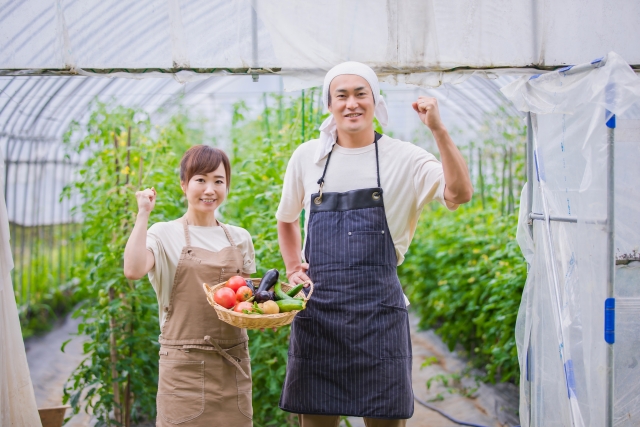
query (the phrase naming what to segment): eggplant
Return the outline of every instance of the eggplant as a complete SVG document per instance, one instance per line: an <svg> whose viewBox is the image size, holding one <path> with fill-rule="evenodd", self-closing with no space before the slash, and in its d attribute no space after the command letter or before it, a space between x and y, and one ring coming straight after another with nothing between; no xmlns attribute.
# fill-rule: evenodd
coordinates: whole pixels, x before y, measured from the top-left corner
<svg viewBox="0 0 640 427"><path fill-rule="evenodd" d="M252 294L255 294L256 290L254 285L252 279L245 279L246 285L251 290Z"/></svg>
<svg viewBox="0 0 640 427"><path fill-rule="evenodd" d="M261 281L256 292L256 293L260 293L262 291L267 291L276 284L279 278L279 271L276 269L271 269L266 272Z"/></svg>
<svg viewBox="0 0 640 427"><path fill-rule="evenodd" d="M255 294L255 300L259 303L266 302L264 301L271 300L275 300L274 292L264 291L257 291Z"/></svg>

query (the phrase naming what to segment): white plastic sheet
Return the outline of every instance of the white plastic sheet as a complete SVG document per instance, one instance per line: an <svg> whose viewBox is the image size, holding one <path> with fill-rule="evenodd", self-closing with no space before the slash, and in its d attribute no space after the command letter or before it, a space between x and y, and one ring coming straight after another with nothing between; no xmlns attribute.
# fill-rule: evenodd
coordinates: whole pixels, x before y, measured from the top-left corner
<svg viewBox="0 0 640 427"><path fill-rule="evenodd" d="M0 152L0 426L21 427L33 427L42 426L37 410L34 392L28 368L15 299L10 275L13 265L9 241L9 226L3 191L4 187L4 161Z"/></svg>
<svg viewBox="0 0 640 427"><path fill-rule="evenodd" d="M441 71L463 68L455 73L463 75L470 72L464 68L493 69L503 67L558 66L585 62L614 49L632 64L640 64L640 50L634 41L640 39L640 3L635 0L619 0L613 3L605 0L527 1L477 0L373 0L349 2L342 0L245 0L223 1L140 0L135 2L108 0L1 0L0 5L0 69L63 69L89 72L93 70L128 69L127 73L147 69L207 68L268 69L281 68L284 75L312 80L339 62L353 60L368 63L381 75L399 72L407 74L407 82L431 86L444 79Z"/></svg>
<svg viewBox="0 0 640 427"><path fill-rule="evenodd" d="M593 427L605 425L607 372L606 345L604 338L604 302L607 297L607 272L614 258L608 259L607 236L607 143L610 131L605 123L615 114L614 144L615 198L615 243L617 264L615 271L616 327L614 350L614 426L640 426L640 259L637 255L640 244L640 190L637 184L640 180L640 86L640 80L618 55L609 52L604 66L575 74L559 72L547 74L536 79L522 78L503 88L503 93L523 111L532 111L537 181L534 186L533 211L545 216L572 218L576 223L534 221L533 240L528 235L525 196L521 201L518 240L530 266L516 325L516 335L521 371L521 425L528 427L556 426Z"/></svg>

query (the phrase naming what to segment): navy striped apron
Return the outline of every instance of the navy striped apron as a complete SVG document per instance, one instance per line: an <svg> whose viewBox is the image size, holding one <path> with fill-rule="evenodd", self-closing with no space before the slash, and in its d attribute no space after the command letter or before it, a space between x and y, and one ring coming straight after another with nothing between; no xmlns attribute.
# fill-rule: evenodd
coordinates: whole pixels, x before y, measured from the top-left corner
<svg viewBox="0 0 640 427"><path fill-rule="evenodd" d="M381 135L376 133L375 144L378 187L339 193L321 193L331 154L327 158L318 193L312 195L305 251L305 257L309 265L308 275L314 283L314 293L305 310L297 315L292 324L286 376L280 401L280 408L292 413L327 415L344 415L373 418L404 419L411 417L414 409L411 378L412 358L408 315L401 286L396 272L397 260L394 244L387 224L380 181L377 143Z"/></svg>

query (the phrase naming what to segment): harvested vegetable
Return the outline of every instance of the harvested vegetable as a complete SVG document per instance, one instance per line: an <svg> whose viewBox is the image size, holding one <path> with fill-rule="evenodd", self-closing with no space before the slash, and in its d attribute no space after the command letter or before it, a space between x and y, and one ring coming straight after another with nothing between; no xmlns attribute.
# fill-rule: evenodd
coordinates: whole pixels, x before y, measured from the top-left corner
<svg viewBox="0 0 640 427"><path fill-rule="evenodd" d="M290 299L276 301L276 305L277 304L281 312L288 312L296 310L303 310L307 304L304 300L294 299L288 298Z"/></svg>
<svg viewBox="0 0 640 427"><path fill-rule="evenodd" d="M255 300L258 302L264 302L270 300L274 300L274 294L273 292L265 291L257 291L255 295Z"/></svg>
<svg viewBox="0 0 640 427"><path fill-rule="evenodd" d="M277 283L279 276L279 271L276 269L271 269L266 272L261 281L257 290L257 294L262 291L267 291L273 286Z"/></svg>
<svg viewBox="0 0 640 427"><path fill-rule="evenodd" d="M295 298L298 293L303 289L304 285L305 284L299 284L287 292L286 293L289 297L294 298Z"/></svg>
<svg viewBox="0 0 640 427"><path fill-rule="evenodd" d="M265 315L266 314L278 314L280 311L278 304L275 301L269 300L262 303L262 307L261 307Z"/></svg>
<svg viewBox="0 0 640 427"><path fill-rule="evenodd" d="M281 282L280 284L279 282L275 284L274 289L275 299L276 301L281 300L291 299L291 297L284 292L281 287Z"/></svg>

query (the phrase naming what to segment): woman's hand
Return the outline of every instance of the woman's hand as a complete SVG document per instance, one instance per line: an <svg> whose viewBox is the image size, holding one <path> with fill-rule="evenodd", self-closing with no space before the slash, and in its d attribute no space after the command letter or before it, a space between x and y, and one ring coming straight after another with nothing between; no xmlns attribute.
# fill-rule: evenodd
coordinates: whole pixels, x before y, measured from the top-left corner
<svg viewBox="0 0 640 427"><path fill-rule="evenodd" d="M135 193L138 205L138 214L135 221L134 227L127 242L124 253L124 276L131 280L137 280L143 277L155 266L155 258L151 251L146 250L147 229L150 213L154 209L156 198L156 192L153 187Z"/></svg>
<svg viewBox="0 0 640 427"><path fill-rule="evenodd" d="M156 190L152 187L135 193L137 201L138 207L138 211L141 213L150 213L154 209L157 196Z"/></svg>
<svg viewBox="0 0 640 427"><path fill-rule="evenodd" d="M291 271L287 271L286 274L290 285L293 286L303 283L304 287L308 287L311 282L310 278L306 274L309 267L308 263L303 263Z"/></svg>

